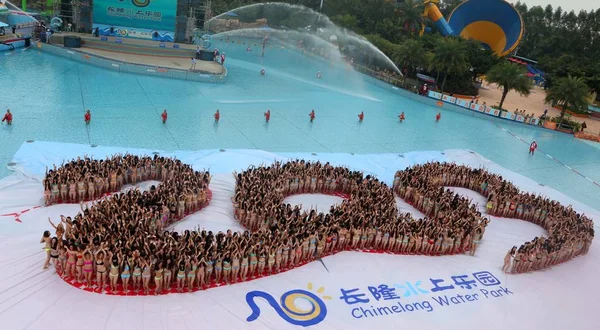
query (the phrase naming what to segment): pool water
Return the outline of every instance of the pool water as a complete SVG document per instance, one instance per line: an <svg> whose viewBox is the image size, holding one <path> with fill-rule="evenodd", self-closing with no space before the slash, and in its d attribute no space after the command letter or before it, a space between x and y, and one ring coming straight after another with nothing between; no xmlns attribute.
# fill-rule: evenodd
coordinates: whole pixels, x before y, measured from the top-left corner
<svg viewBox="0 0 600 330"><path fill-rule="evenodd" d="M471 113L442 110L442 120L437 124L433 118L440 109L400 96L388 87L382 88L370 78L339 65L281 47L267 48L264 59L260 55L260 46L253 46L253 52L246 52L247 44L217 42L216 46L227 54L226 64L229 74L225 83L211 84L118 73L61 58L32 49L0 55L0 111L10 108L14 115L13 126L0 125L0 178L9 175L6 165L22 143L28 140L36 140L147 148L160 150L239 149L246 148L293 152L392 153L422 150L470 149L507 168L560 191L592 207L600 205L600 188L540 153L532 157L528 155L528 146L510 135L488 119L473 117ZM595 146L575 139L571 136L496 119L498 124L528 141L537 139L540 149L596 181L600 182L600 150ZM82 118L87 107L92 110L92 124L86 127ZM167 125L161 123L160 114L165 107L169 113ZM271 121L266 124L262 113L271 108ZM213 113L220 108L221 121L214 124ZM317 111L314 123L308 123L310 109ZM398 123L398 114L405 111L406 122ZM358 123L357 115L362 110L365 114L364 122ZM267 76L259 76L260 67L266 68ZM316 79L316 71L323 71L323 79Z"/></svg>

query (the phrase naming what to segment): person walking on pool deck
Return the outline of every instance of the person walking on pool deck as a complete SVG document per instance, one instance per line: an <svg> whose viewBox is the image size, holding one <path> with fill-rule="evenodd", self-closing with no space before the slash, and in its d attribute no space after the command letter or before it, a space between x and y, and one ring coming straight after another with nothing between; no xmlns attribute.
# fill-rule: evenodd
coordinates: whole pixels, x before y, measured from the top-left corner
<svg viewBox="0 0 600 330"><path fill-rule="evenodd" d="M91 118L91 113L89 109L87 109L85 114L84 116L84 120L86 124L86 125L90 124Z"/></svg>
<svg viewBox="0 0 600 330"><path fill-rule="evenodd" d="M315 117L315 112L313 108L309 115L310 119L311 124L314 121Z"/></svg>
<svg viewBox="0 0 600 330"><path fill-rule="evenodd" d="M161 115L163 125L164 124L166 123L168 116L167 109L164 109L163 113Z"/></svg>
<svg viewBox="0 0 600 330"><path fill-rule="evenodd" d="M8 125L11 125L12 123L13 116L9 109L8 108L2 120L2 124L3 123L6 121Z"/></svg>
<svg viewBox="0 0 600 330"><path fill-rule="evenodd" d="M264 115L266 122L269 122L270 120L270 109L268 109L267 112L264 113Z"/></svg>
<svg viewBox="0 0 600 330"><path fill-rule="evenodd" d="M191 58L191 66L190 71L192 71L196 69L196 66L197 62L196 58Z"/></svg>
<svg viewBox="0 0 600 330"><path fill-rule="evenodd" d="M538 146L536 140L533 140L531 144L530 143L529 154L534 155L535 149L537 149Z"/></svg>
<svg viewBox="0 0 600 330"><path fill-rule="evenodd" d="M364 118L364 111L360 111L362 112L358 115L359 121L360 122L362 122Z"/></svg>
<svg viewBox="0 0 600 330"><path fill-rule="evenodd" d="M218 108L214 115L215 122L218 123L220 118L220 113Z"/></svg>

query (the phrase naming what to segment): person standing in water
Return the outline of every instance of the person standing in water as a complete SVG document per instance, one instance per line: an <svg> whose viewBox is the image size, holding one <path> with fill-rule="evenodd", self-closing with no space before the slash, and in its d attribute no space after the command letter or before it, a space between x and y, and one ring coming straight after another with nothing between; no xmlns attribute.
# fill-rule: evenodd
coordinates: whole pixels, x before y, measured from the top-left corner
<svg viewBox="0 0 600 330"><path fill-rule="evenodd" d="M267 123L270 121L270 115L271 117L270 110L269 108L267 111L267 112L264 113L264 116Z"/></svg>
<svg viewBox="0 0 600 330"><path fill-rule="evenodd" d="M438 112L436 116L436 122L439 122L441 118L441 112Z"/></svg>
<svg viewBox="0 0 600 330"><path fill-rule="evenodd" d="M266 73L265 69L263 67L260 72L261 76L264 76Z"/></svg>
<svg viewBox="0 0 600 330"><path fill-rule="evenodd" d="M315 117L315 112L313 108L309 115L310 119L311 124L314 121Z"/></svg>
<svg viewBox="0 0 600 330"><path fill-rule="evenodd" d="M535 151L536 150L538 146L536 140L533 140L531 144L530 143L529 154L534 155Z"/></svg>
<svg viewBox="0 0 600 330"><path fill-rule="evenodd" d="M91 113L89 109L87 109L85 114L84 116L84 120L87 126L88 125L89 125L91 121Z"/></svg>
<svg viewBox="0 0 600 330"><path fill-rule="evenodd" d="M9 109L8 108L2 120L2 124L3 123L6 121L8 125L11 125L12 123L13 116Z"/></svg>
<svg viewBox="0 0 600 330"><path fill-rule="evenodd" d="M218 123L220 118L220 113L218 108L214 115L215 123Z"/></svg>
<svg viewBox="0 0 600 330"><path fill-rule="evenodd" d="M166 122L168 118L167 108L166 110L165 108L162 114L161 113L162 123L165 124L166 124Z"/></svg>
<svg viewBox="0 0 600 330"><path fill-rule="evenodd" d="M359 120L359 122L362 122L364 118L364 113L362 110L361 112L358 116Z"/></svg>
<svg viewBox="0 0 600 330"><path fill-rule="evenodd" d="M400 112L402 113L399 115L399 121L402 122L406 119L405 118L404 112Z"/></svg>

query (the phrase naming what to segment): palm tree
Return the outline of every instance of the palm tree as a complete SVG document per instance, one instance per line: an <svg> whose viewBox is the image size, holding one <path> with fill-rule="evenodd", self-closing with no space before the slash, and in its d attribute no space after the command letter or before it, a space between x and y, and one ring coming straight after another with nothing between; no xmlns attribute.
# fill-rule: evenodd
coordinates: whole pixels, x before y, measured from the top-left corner
<svg viewBox="0 0 600 330"><path fill-rule="evenodd" d="M560 116L559 126L563 119L566 109L578 110L587 108L589 93L589 88L585 82L583 77L574 77L570 76L558 79L546 92L547 93L545 99L546 103L550 103L553 105L560 105L562 109Z"/></svg>
<svg viewBox="0 0 600 330"><path fill-rule="evenodd" d="M400 24L411 34L416 31L420 31L421 27L424 23L425 19L423 16L424 9L424 5L422 1L409 0L405 0L403 3L399 4L400 20Z"/></svg>
<svg viewBox="0 0 600 330"><path fill-rule="evenodd" d="M530 94L532 87L532 81L527 75L526 69L522 66L503 61L491 68L486 75L486 80L491 83L494 83L503 88L502 95L499 106L501 110L507 94L513 89L521 95L526 96Z"/></svg>
<svg viewBox="0 0 600 330"><path fill-rule="evenodd" d="M426 52L421 41L418 39L408 39L398 46L396 50L392 56L395 62L399 64L402 67L406 67L409 75L413 75L414 72L417 67L423 66L427 63L426 60Z"/></svg>
<svg viewBox="0 0 600 330"><path fill-rule="evenodd" d="M467 53L467 49L464 42L454 38L443 38L434 48L432 57L431 58L430 66L437 71L437 77L436 82L438 84L440 72L444 72L444 78L441 87L441 91L443 92L447 76L451 73L459 73L468 69Z"/></svg>

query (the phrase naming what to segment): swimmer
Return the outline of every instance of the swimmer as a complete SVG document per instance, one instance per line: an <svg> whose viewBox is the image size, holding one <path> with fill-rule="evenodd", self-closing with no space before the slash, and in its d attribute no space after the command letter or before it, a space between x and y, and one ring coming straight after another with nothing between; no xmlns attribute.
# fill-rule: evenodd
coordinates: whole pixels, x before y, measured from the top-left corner
<svg viewBox="0 0 600 330"><path fill-rule="evenodd" d="M441 112L437 112L439 113L436 115L436 122L440 122L439 121L441 118Z"/></svg>
<svg viewBox="0 0 600 330"><path fill-rule="evenodd" d="M531 144L530 143L529 154L534 155L534 153L538 146L536 140L533 140Z"/></svg>
<svg viewBox="0 0 600 330"><path fill-rule="evenodd" d="M10 113L10 109L7 109L6 113L3 118L2 121L3 124L5 120L9 126L10 125L12 124L12 119L13 117L11 111Z"/></svg>
<svg viewBox="0 0 600 330"><path fill-rule="evenodd" d="M251 52L253 50L248 46L246 50L247 52Z"/></svg>
<svg viewBox="0 0 600 330"><path fill-rule="evenodd" d="M360 122L362 122L364 118L364 112L360 111L362 112L358 115L359 121Z"/></svg>
<svg viewBox="0 0 600 330"><path fill-rule="evenodd" d="M163 113L161 115L163 125L164 123L165 125L168 117L167 109L164 109Z"/></svg>
<svg viewBox="0 0 600 330"><path fill-rule="evenodd" d="M404 112L400 112L402 113L397 117L399 117L399 121L402 122L406 119L405 118Z"/></svg>
<svg viewBox="0 0 600 330"><path fill-rule="evenodd" d="M264 113L264 115L266 122L269 122L270 120L270 115L271 117L270 110L269 108L267 111L267 112Z"/></svg>
<svg viewBox="0 0 600 330"><path fill-rule="evenodd" d="M261 76L264 76L266 72L264 68L262 68L260 72Z"/></svg>
<svg viewBox="0 0 600 330"><path fill-rule="evenodd" d="M87 109L85 114L84 116L84 120L86 124L89 124L91 120L91 113L89 109Z"/></svg>
<svg viewBox="0 0 600 330"><path fill-rule="evenodd" d="M322 76L321 71L318 71L317 73L317 77L319 80Z"/></svg>
<svg viewBox="0 0 600 330"><path fill-rule="evenodd" d="M314 121L315 117L315 112L313 108L309 115L310 119L311 124Z"/></svg>
<svg viewBox="0 0 600 330"><path fill-rule="evenodd" d="M218 123L220 118L220 113L218 108L214 115L215 122Z"/></svg>

